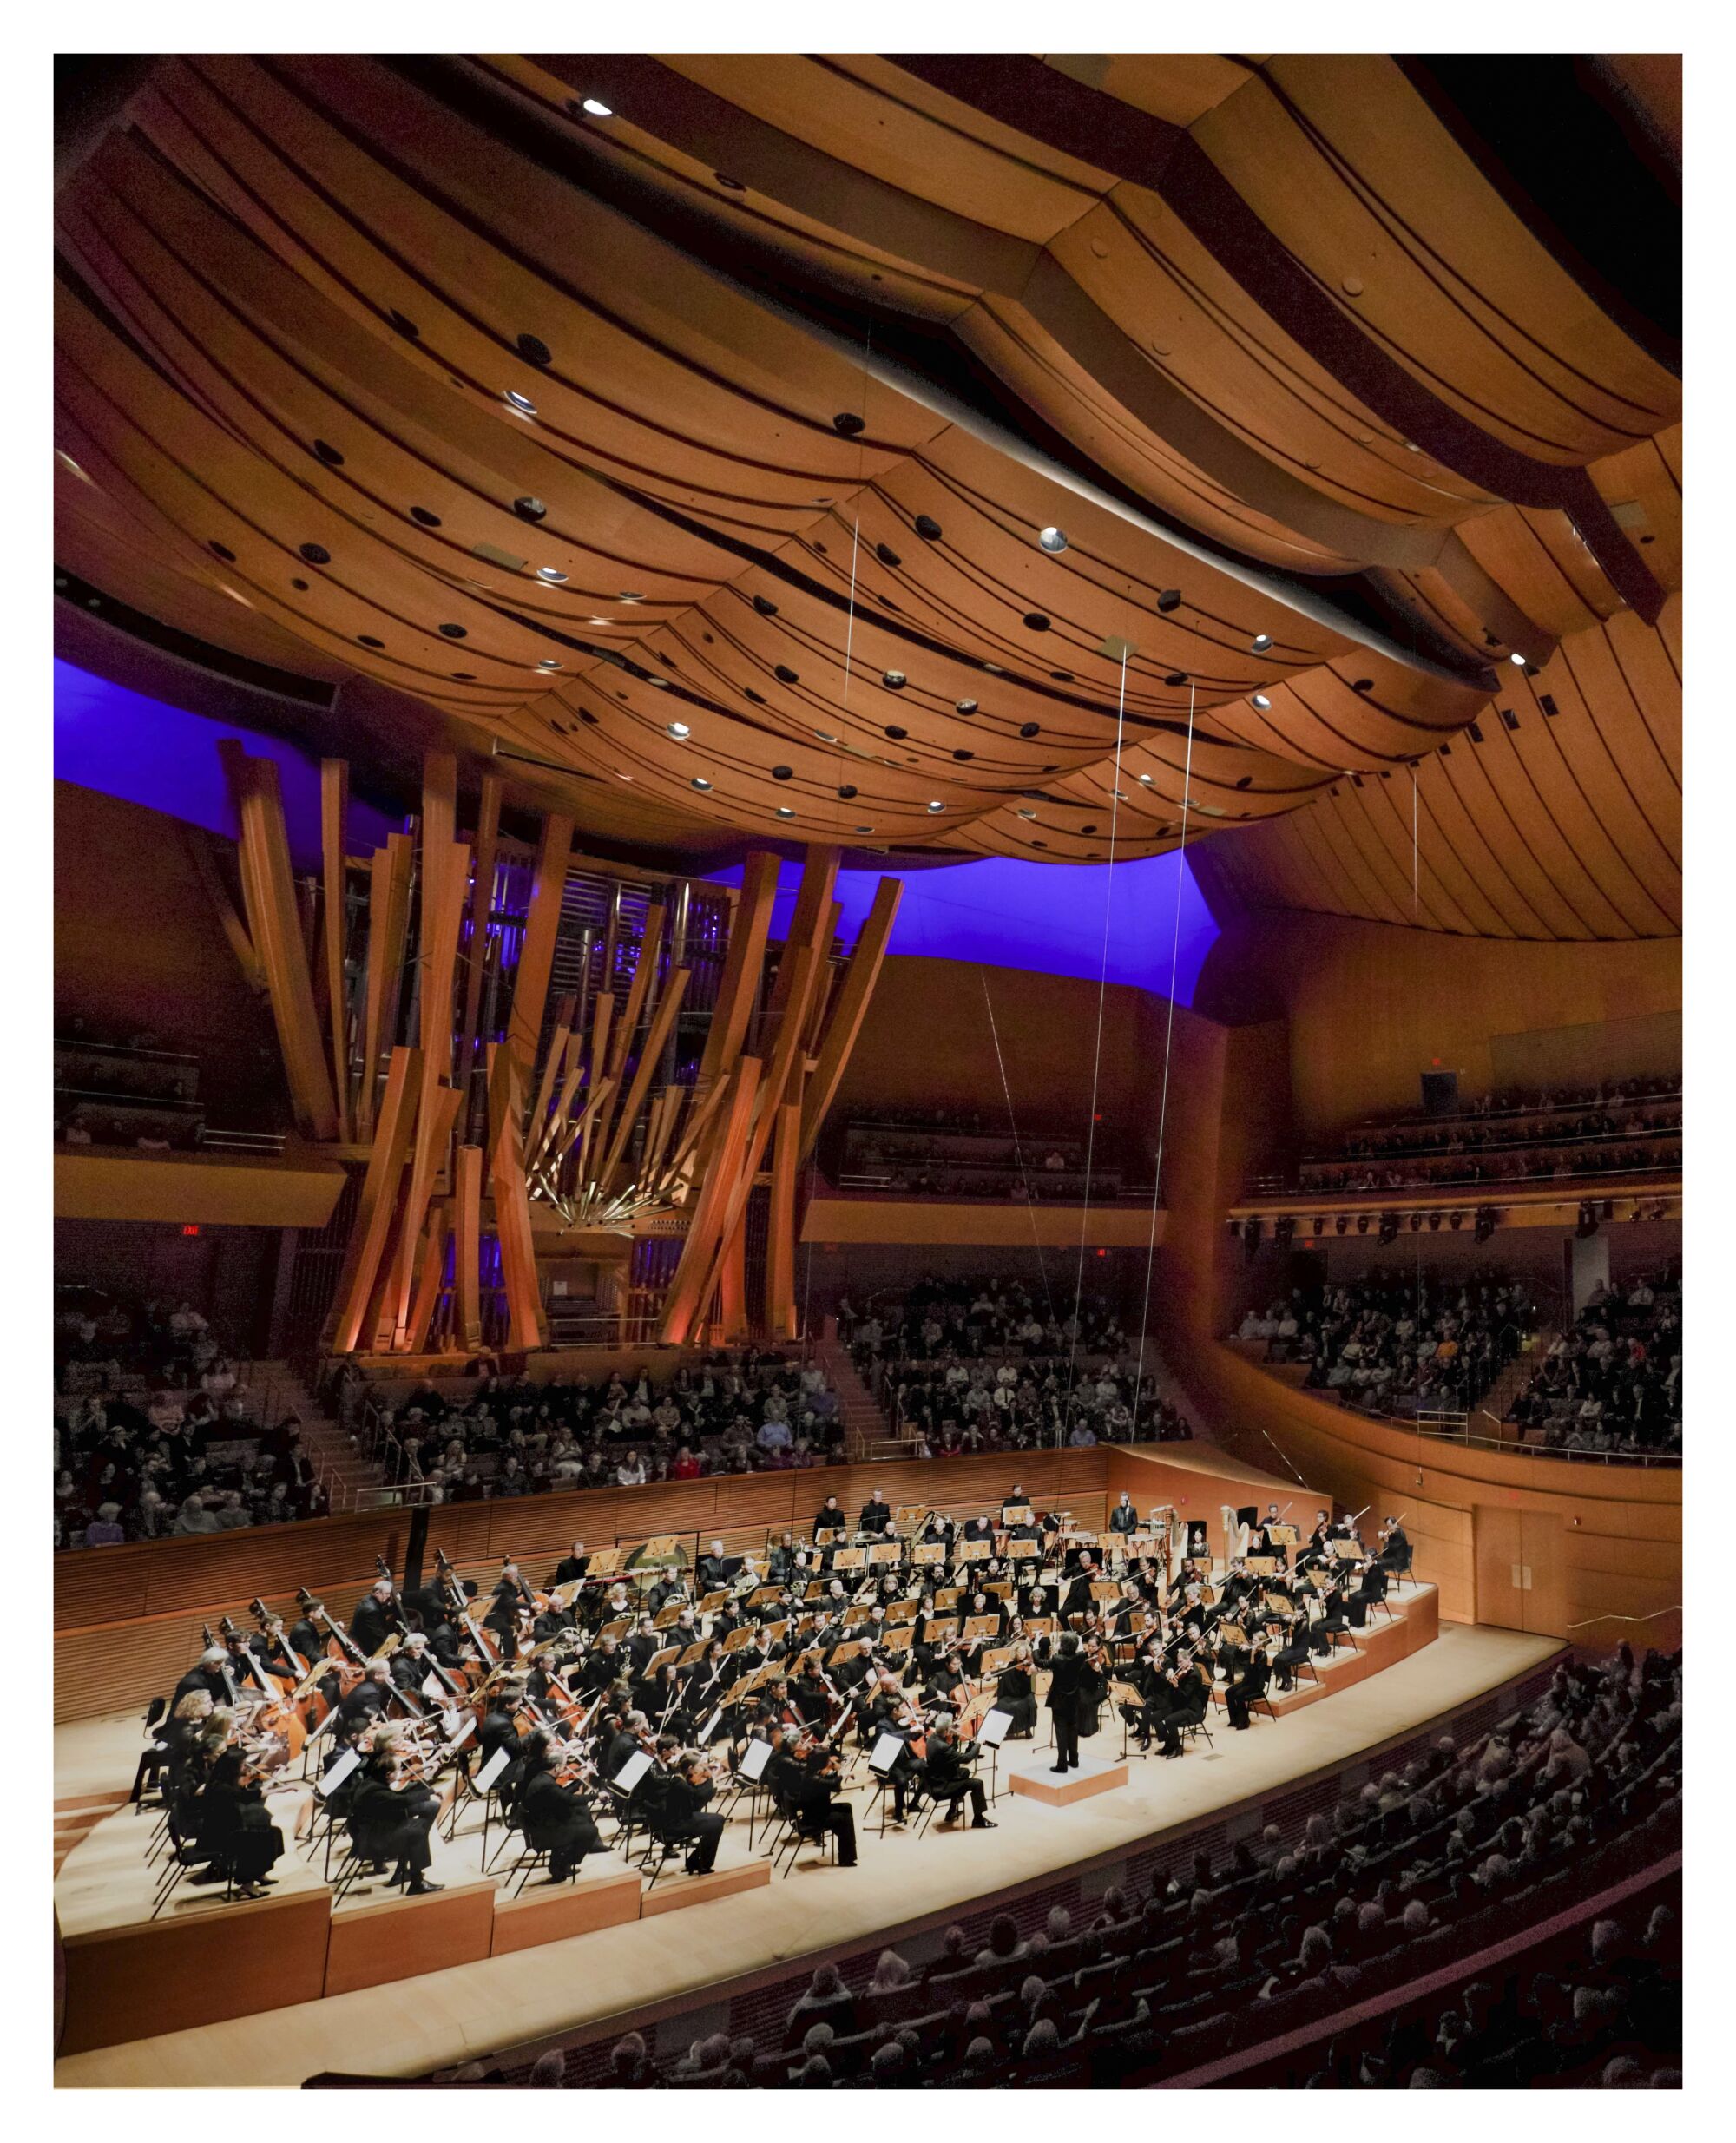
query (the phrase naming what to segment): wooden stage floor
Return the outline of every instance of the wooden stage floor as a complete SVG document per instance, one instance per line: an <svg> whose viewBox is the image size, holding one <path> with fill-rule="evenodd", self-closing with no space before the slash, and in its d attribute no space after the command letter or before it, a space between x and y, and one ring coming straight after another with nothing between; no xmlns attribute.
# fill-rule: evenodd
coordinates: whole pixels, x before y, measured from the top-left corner
<svg viewBox="0 0 1736 2143"><path fill-rule="evenodd" d="M771 1964L855 1946L968 1906L983 1895L1143 1844L1167 1831L1378 1747L1525 1673L1559 1647L1554 1640L1488 1627L1447 1624L1437 1641L1371 1677L1239 1736L1216 1718L1216 1740L1175 1763L1133 1758L1128 1785L1059 1809L1006 1791L994 1807L997 1830L874 1834L866 1825L867 1793L856 1796L863 1858L857 1871L838 1870L808 1855L787 1880L548 1944L298 2005L70 2054L55 2064L58 2087L297 2086L307 2074L334 2067L380 2074L416 2074L659 2002L674 2002ZM56 1732L56 1797L126 1787L140 1747L137 1719L84 1722ZM69 1857L56 1893L62 1910L90 1921L102 1885L141 1879L120 1864L142 1858L145 1822L125 1812L107 1818ZM475 1878L464 1842L437 1848L435 1878L457 1885ZM1101 1761L1121 1756L1121 1735L1106 1729L1084 1752ZM746 1857L745 1824L726 1843L720 1866ZM1029 1760L1028 1744L1004 1751L1003 1770Z"/></svg>

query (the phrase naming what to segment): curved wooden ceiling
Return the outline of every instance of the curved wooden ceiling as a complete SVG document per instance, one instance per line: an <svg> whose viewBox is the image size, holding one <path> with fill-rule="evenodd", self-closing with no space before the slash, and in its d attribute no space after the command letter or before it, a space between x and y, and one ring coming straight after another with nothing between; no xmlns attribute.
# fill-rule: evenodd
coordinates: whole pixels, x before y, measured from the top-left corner
<svg viewBox="0 0 1736 2143"><path fill-rule="evenodd" d="M1491 936L1657 936L1680 928L1680 384L1575 283L1385 58L556 56L425 62L227 57L166 62L58 200L57 553L65 568L148 615L275 667L340 682L338 711L365 727L407 696L470 756L497 751L592 832L707 853L740 834L1065 861L1157 853L1210 830L1200 867L1220 893Z"/></svg>

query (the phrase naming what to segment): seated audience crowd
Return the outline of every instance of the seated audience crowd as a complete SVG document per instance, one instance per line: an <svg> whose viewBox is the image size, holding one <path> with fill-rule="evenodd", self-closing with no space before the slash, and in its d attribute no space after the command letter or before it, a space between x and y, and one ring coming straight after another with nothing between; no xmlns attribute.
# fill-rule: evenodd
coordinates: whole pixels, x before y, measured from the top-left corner
<svg viewBox="0 0 1736 2143"><path fill-rule="evenodd" d="M1680 1272L1598 1290L1571 1328L1555 1338L1516 1395L1506 1417L1519 1427L1527 1443L1564 1455L1680 1455L1682 1427L1682 1303Z"/></svg>
<svg viewBox="0 0 1736 2143"><path fill-rule="evenodd" d="M774 1355L720 1351L678 1366L668 1382L654 1386L647 1375L592 1378L582 1372L540 1382L485 1372L445 1391L426 1380L398 1398L396 1387L373 1386L370 1441L392 1485L425 1484L432 1500L453 1502L825 1464L842 1456L843 1430L836 1398L820 1367Z"/></svg>
<svg viewBox="0 0 1736 2143"><path fill-rule="evenodd" d="M976 1451L1189 1438L1193 1432L1181 1414L1158 1396L1154 1374L1139 1376L1134 1348L1111 1305L1095 1297L1071 1305L1038 1305L1023 1285L999 1279L942 1283L930 1275L894 1305L871 1304L859 1315L846 1300L839 1305L838 1324L858 1364L896 1428L917 1432L921 1456L948 1456Z"/></svg>
<svg viewBox="0 0 1736 2143"><path fill-rule="evenodd" d="M293 1415L267 1430L259 1420L236 1370L201 1314L185 1303L148 1302L135 1308L88 1289L68 1291L56 1316L55 1547L97 1547L174 1535L203 1534L326 1515L328 1502Z"/></svg>
<svg viewBox="0 0 1736 2143"><path fill-rule="evenodd" d="M1548 1921L1680 1845L1681 1654L1634 1656L1625 1645L1607 1662L1562 1664L1542 1699L1463 1747L1444 1735L1425 1758L1381 1775L1338 1803L1237 1844L1225 1862L1200 1851L1141 1896L1115 1887L1082 1913L1059 1908L1026 1934L1010 1913L995 1917L978 1948L956 1926L924 1968L897 1952L818 1968L778 2039L711 2033L668 2061L653 2061L642 2035L542 2057L516 2075L473 2063L434 2081L654 2088L893 2088L1106 2084L1171 2077L1322 2024ZM1317 2086L1586 2087L1680 2084L1680 1929L1673 1912L1647 1909L1595 1923L1581 1961L1568 1970L1472 1980L1437 2003L1396 2006L1352 2047L1339 2032L1318 2040Z"/></svg>
<svg viewBox="0 0 1736 2143"><path fill-rule="evenodd" d="M1627 1081L1568 1093L1507 1093L1443 1116L1409 1117L1397 1123L1362 1127L1346 1135L1334 1154L1306 1158L1299 1164L1299 1182L1304 1190L1361 1192L1643 1171L1680 1170L1682 1162L1680 1081L1675 1078Z"/></svg>
<svg viewBox="0 0 1736 2143"><path fill-rule="evenodd" d="M1265 1340L1268 1361L1307 1364L1306 1388L1336 1393L1344 1403L1372 1412L1397 1415L1469 1410L1518 1352L1524 1335L1536 1325L1531 1298L1524 1284L1498 1272L1450 1277L1398 1272L1292 1292L1287 1298L1247 1313L1234 1335L1240 1340Z"/></svg>
<svg viewBox="0 0 1736 2143"><path fill-rule="evenodd" d="M896 1193L907 1195L1042 1201L1117 1195L1122 1173L1099 1153L1088 1158L1088 1141L1075 1134L1029 1130L1016 1137L1003 1121L990 1126L972 1111L905 1111L852 1118L845 1133L838 1169L840 1188Z"/></svg>

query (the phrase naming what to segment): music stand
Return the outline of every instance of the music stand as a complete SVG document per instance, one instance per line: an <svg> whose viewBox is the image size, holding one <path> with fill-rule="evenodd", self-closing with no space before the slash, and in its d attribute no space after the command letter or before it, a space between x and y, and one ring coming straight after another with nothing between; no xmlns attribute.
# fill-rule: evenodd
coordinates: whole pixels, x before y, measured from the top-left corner
<svg viewBox="0 0 1736 2143"><path fill-rule="evenodd" d="M998 1753L1012 1725L1012 1714L998 1708L991 1708L984 1717L976 1737L976 1745L980 1750L985 1748L990 1751L991 1772L988 1798L991 1804L1001 1797L998 1783Z"/></svg>

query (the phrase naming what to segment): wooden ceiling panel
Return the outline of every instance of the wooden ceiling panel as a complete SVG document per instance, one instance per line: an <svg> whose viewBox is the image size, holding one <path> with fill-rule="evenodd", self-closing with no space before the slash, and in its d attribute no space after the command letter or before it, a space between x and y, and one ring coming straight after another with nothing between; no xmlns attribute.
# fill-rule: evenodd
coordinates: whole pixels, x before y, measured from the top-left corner
<svg viewBox="0 0 1736 2143"><path fill-rule="evenodd" d="M58 554L69 571L214 647L339 685L345 716L490 759L593 837L712 856L743 834L1086 862L1187 845L1222 894L1492 936L1625 937L1680 927L1680 439L1676 384L1570 280L1385 58L542 55L443 61L220 56L165 61L58 199Z"/></svg>

